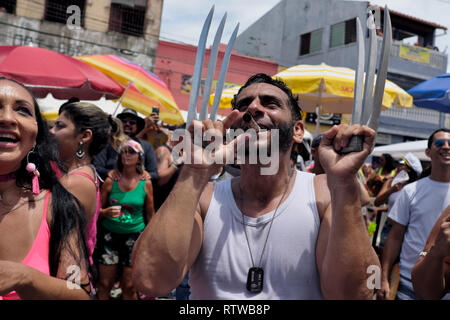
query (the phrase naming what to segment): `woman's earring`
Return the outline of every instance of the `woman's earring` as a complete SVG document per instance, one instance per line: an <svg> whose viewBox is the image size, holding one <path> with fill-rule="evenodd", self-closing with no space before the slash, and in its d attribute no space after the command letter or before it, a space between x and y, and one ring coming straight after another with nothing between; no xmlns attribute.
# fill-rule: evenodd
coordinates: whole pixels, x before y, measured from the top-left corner
<svg viewBox="0 0 450 320"><path fill-rule="evenodd" d="M30 153L34 152L34 145L33 147L29 152L27 155L27 161L26 170L31 173L33 174L32 183L32 190L33 194L38 194L40 193L39 180L40 173L39 172L37 169L35 164L29 161L29 157Z"/></svg>
<svg viewBox="0 0 450 320"><path fill-rule="evenodd" d="M84 158L85 154L84 150L83 149L83 143L84 142L80 141L79 146L79 148L77 152L76 153L77 158L81 160L82 159Z"/></svg>

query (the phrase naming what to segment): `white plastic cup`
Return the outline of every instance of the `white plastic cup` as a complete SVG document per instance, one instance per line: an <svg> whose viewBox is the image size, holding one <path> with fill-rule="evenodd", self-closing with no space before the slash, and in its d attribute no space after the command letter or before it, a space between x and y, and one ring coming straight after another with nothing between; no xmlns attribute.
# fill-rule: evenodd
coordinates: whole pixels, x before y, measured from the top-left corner
<svg viewBox="0 0 450 320"><path fill-rule="evenodd" d="M114 216L119 215L119 216L123 215L121 213L121 205L117 205L115 206L111 206L112 209L113 207L113 214Z"/></svg>

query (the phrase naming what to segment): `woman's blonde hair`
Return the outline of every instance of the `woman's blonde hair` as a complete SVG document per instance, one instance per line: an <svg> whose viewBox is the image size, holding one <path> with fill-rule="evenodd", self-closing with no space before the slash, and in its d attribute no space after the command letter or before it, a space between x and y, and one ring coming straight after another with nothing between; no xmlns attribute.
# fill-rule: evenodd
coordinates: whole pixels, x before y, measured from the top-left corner
<svg viewBox="0 0 450 320"><path fill-rule="evenodd" d="M109 116L110 122L112 126L112 129L110 138L110 142L114 150L118 152L119 153L120 146L126 142L129 138L124 132L123 129L123 125L121 120L120 122L120 119Z"/></svg>

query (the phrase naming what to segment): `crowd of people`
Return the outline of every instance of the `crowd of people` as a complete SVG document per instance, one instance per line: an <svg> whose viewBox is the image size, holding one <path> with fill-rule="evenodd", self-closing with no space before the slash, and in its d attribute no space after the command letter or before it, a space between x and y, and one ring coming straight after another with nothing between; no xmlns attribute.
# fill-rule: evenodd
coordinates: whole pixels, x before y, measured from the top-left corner
<svg viewBox="0 0 450 320"><path fill-rule="evenodd" d="M223 121L194 121L186 128L182 143L172 138L173 129L163 125L156 110L144 120L135 110L126 108L115 118L94 105L74 98L61 105L57 120L50 126L42 117L37 102L30 90L15 80L0 77L0 299L113 299L113 290L120 288L122 300L169 298L182 299L433 299L450 298L450 130L442 127L430 135L426 152L431 161L426 163L409 153L397 160L383 153L378 166L369 161L376 133L366 126L340 124L315 137L310 146L314 165L303 171L296 166L298 147L302 143L304 128L300 113L301 104L284 83L261 73L251 77L232 100L233 110ZM279 135L279 152L270 156L279 164L276 174L261 174L268 163L249 163L250 151L275 143L270 137L276 129ZM213 132L217 137L214 150L193 144L194 130ZM340 152L354 134L364 137L363 151L345 154ZM240 143L245 143L245 163L235 164L226 161ZM253 140L246 132L251 126L243 115L250 115L261 129ZM379 286L369 286L367 269L380 269ZM229 141L224 138L229 129L243 129L244 133ZM221 161L210 162L211 151ZM372 224L377 225L377 232L369 231ZM392 283L396 269L398 283Z"/></svg>

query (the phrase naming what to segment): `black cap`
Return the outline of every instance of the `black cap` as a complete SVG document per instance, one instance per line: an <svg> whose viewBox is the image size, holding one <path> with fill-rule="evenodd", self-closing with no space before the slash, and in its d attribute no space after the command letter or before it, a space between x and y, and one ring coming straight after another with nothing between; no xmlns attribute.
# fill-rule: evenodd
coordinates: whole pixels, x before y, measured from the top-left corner
<svg viewBox="0 0 450 320"><path fill-rule="evenodd" d="M137 111L133 109L129 108L125 108L121 113L117 115L117 119L118 117L122 122L123 118L127 118L131 117L137 120L137 129L136 133L140 132L145 126L145 122L143 118L139 117Z"/></svg>

